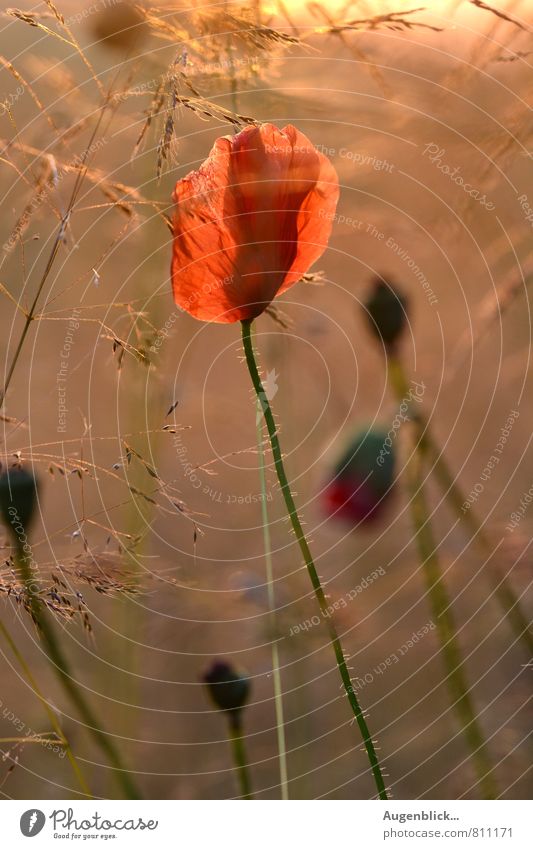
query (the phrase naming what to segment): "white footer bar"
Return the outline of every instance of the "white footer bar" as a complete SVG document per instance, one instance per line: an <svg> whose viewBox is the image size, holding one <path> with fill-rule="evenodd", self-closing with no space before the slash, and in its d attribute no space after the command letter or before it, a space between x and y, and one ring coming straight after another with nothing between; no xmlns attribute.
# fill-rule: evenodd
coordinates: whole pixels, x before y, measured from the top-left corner
<svg viewBox="0 0 533 849"><path fill-rule="evenodd" d="M187 849L289 849L293 847L343 847L371 849L382 846L411 849L433 847L509 847L513 849L531 849L533 845L533 828L531 824L531 803L527 801L396 801L391 802L341 801L246 802L242 801L16 801L6 800L0 803L2 846L9 848L22 846L38 848L68 844L126 847L183 847Z"/></svg>

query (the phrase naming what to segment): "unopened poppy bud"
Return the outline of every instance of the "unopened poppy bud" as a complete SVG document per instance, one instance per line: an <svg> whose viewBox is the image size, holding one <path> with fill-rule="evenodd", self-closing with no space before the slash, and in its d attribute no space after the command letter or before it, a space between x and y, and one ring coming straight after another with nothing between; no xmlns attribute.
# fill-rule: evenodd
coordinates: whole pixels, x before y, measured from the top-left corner
<svg viewBox="0 0 533 849"><path fill-rule="evenodd" d="M380 429L360 431L349 445L336 466L331 480L324 490L324 503L327 513L333 517L342 519L354 525L371 522L380 516L393 488L395 458L394 445L391 436Z"/></svg>
<svg viewBox="0 0 533 849"><path fill-rule="evenodd" d="M407 322L407 311L408 301L406 297L401 294L389 280L377 276L373 281L371 294L364 305L366 316L372 331L384 344L388 350L393 350L400 339Z"/></svg>
<svg viewBox="0 0 533 849"><path fill-rule="evenodd" d="M0 476L0 512L4 522L18 542L22 534L27 534L35 514L38 490L36 479L32 474L23 468L17 467L12 467L3 472Z"/></svg>
<svg viewBox="0 0 533 849"><path fill-rule="evenodd" d="M248 701L250 690L250 679L242 673L238 672L228 663L224 661L215 661L203 676L203 681L207 685L212 701L218 709L228 712L235 719Z"/></svg>

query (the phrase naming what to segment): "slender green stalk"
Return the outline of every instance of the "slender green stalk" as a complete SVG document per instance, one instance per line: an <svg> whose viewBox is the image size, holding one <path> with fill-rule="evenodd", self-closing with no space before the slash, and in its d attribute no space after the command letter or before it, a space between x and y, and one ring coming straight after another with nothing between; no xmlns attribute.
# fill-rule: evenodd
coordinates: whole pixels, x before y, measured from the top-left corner
<svg viewBox="0 0 533 849"><path fill-rule="evenodd" d="M229 727L229 737L232 747L232 752L239 783L242 798L248 800L253 800L253 794L249 772L240 711L228 715Z"/></svg>
<svg viewBox="0 0 533 849"><path fill-rule="evenodd" d="M29 310L25 315L25 322L9 367L6 376L3 387L0 391L0 408L2 407L8 390L31 324L35 317L36 308L46 281L52 268L65 232L66 227L70 213L63 217L59 230L54 241L51 253L39 284L36 294Z"/></svg>
<svg viewBox="0 0 533 849"><path fill-rule="evenodd" d="M334 651L341 679L365 747L378 793L379 798L388 799L381 768L372 738L363 712L357 699L341 644L333 620L328 614L328 605L298 514L285 471L277 430L270 404L262 384L255 357L251 333L252 322L246 319L242 324L242 339L247 364L256 395L261 405L269 436L277 476L285 502L289 518L309 574L313 589L327 628L330 641Z"/></svg>
<svg viewBox="0 0 533 849"><path fill-rule="evenodd" d="M30 686L43 705L56 733L61 740L65 748L66 753L74 773L83 792L89 798L94 798L84 778L80 767L73 753L69 742L62 730L56 716L39 687L28 665L7 628L0 619L0 630L18 662Z"/></svg>
<svg viewBox="0 0 533 849"><path fill-rule="evenodd" d="M270 615L270 623L272 634L272 669L275 705L277 737L280 775L280 787L282 800L289 800L288 778L282 689L279 654L277 639L277 622L275 609L275 596L269 520L267 502L267 488L262 423L262 410L258 400L257 409L257 437L261 493L261 505L268 599Z"/></svg>
<svg viewBox="0 0 533 849"><path fill-rule="evenodd" d="M2 407L31 325L35 317L37 306L47 280L52 270L71 217L80 190L86 173L88 157L94 141L102 123L106 108L109 102L110 93L105 101L97 122L81 160L80 166L65 214L62 216L59 228L54 240L52 248L29 311L25 315L25 322L6 375L3 386L0 392L0 410Z"/></svg>
<svg viewBox="0 0 533 849"><path fill-rule="evenodd" d="M409 480L410 504L416 541L425 578L431 606L441 645L442 657L447 674L446 681L450 692L450 696L465 737L472 754L472 758L484 798L489 799L497 799L498 791L487 750L487 745L475 712L466 677L450 600L443 579L423 487L422 458L415 450L407 466Z"/></svg>
<svg viewBox="0 0 533 849"><path fill-rule="evenodd" d="M31 737L12 737L0 738L0 744L8 743L13 744L17 743L25 745L28 744L51 744L64 746L64 740L60 740L56 738L46 736L42 734Z"/></svg>
<svg viewBox="0 0 533 849"><path fill-rule="evenodd" d="M79 711L92 735L115 769L117 781L122 788L127 798L134 799L141 798L131 776L125 768L119 755L110 739L101 729L98 720L79 689L70 671L69 665L64 655L52 625L48 618L48 614L39 597L35 592L31 569L19 545L15 560L25 584L30 602L32 615L44 641L49 658L52 662L52 666L60 682L73 703Z"/></svg>
<svg viewBox="0 0 533 849"><path fill-rule="evenodd" d="M472 509L466 511L462 509L466 499L433 437L427 420L421 412L416 411L413 421L417 437L417 449L429 462L449 503L459 518L469 526L474 538L487 557L492 557L493 551L482 525ZM533 656L533 629L521 607L519 599L505 573L496 564L491 564L484 572L499 603L516 635L523 643L529 657ZM409 397L409 386L402 363L396 356L389 356L388 363L389 382L398 400L402 401Z"/></svg>

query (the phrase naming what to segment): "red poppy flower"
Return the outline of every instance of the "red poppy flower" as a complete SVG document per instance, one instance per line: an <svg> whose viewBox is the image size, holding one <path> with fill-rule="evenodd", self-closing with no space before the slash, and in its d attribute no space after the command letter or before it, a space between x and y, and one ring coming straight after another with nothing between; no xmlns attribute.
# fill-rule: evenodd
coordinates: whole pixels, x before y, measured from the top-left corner
<svg viewBox="0 0 533 849"><path fill-rule="evenodd" d="M323 503L327 513L354 526L361 524L370 524L379 518L385 506L385 497L379 498L367 481L353 478L349 480L340 479L330 483L326 488L323 494Z"/></svg>
<svg viewBox="0 0 533 849"><path fill-rule="evenodd" d="M233 137L219 137L205 163L176 184L173 198L176 204L173 223L172 285L175 303L198 319L228 323L256 317L278 296L299 280L322 254L328 243L339 193L337 174L331 162L300 132L290 125L281 130L270 124L245 128Z"/></svg>

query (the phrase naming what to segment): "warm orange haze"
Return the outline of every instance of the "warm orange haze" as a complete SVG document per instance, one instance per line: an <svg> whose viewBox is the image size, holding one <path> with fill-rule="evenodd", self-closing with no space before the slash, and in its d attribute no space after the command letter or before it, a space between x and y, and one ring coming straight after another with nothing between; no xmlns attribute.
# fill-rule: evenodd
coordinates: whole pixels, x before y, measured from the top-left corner
<svg viewBox="0 0 533 849"><path fill-rule="evenodd" d="M532 7L529 3L434 2L422 7L398 2L138 3L98 0L93 4L47 2L0 10L1 315L0 640L0 786L5 799L529 799L532 789L530 748L533 644L530 298L533 191L531 120Z"/></svg>

